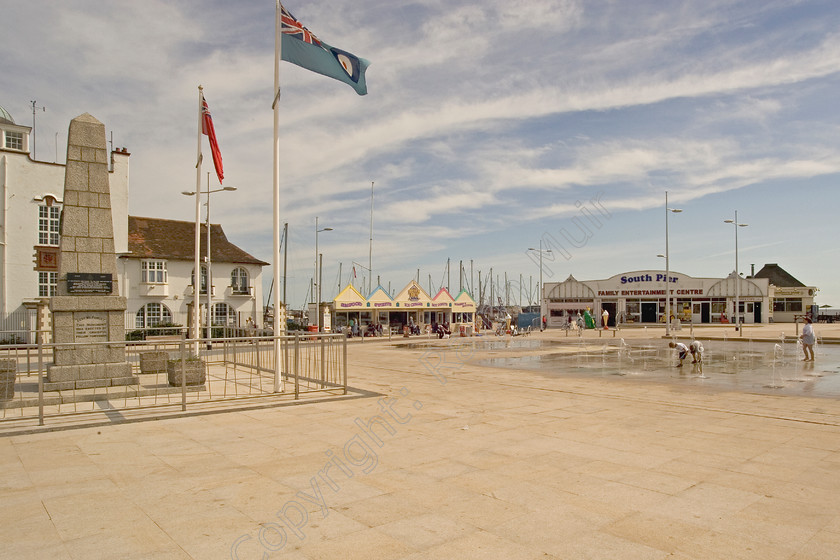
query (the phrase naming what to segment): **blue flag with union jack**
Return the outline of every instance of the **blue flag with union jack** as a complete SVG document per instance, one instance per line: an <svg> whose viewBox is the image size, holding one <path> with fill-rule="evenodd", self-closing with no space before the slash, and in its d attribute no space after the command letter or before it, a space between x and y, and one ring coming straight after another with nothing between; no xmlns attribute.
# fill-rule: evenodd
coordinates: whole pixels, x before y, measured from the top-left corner
<svg viewBox="0 0 840 560"><path fill-rule="evenodd" d="M282 38L282 50L281 59L312 71L338 80L348 84L360 95L365 95L367 91L365 76L365 72L370 63L369 61L337 48L331 46L319 39L305 27L281 4Z"/></svg>

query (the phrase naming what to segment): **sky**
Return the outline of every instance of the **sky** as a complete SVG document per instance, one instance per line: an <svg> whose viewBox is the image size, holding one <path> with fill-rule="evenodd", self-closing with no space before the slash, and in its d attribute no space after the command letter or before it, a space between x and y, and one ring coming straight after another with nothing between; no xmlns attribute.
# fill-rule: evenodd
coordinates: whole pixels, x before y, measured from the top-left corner
<svg viewBox="0 0 840 560"><path fill-rule="evenodd" d="M459 264L464 262L464 288L498 275L500 289L507 273L512 300L535 301L540 272L535 249L554 240L564 247L544 256L543 281L593 280L635 270L665 269L666 205L683 210L668 217L669 269L695 277L723 277L735 270L735 227L723 221L738 216L738 263L743 275L775 262L805 284L818 287L817 303L840 307L840 226L840 121L837 104L840 75L840 5L834 0L544 0L420 1L362 0L346 2L288 0L284 5L322 41L372 61L366 75L369 95L359 96L348 85L282 62L280 112L281 222L289 222L287 302L296 309L306 302L315 264L315 223L332 230L318 234L318 251L324 255L322 297L330 298L356 274L357 287L368 274L373 183L372 275L395 293L414 277L432 293L448 283L453 294L460 290ZM32 1L3 6L4 45L16 46L1 64L0 103L20 124L31 125L35 99L35 159L64 162L69 120L87 111L104 123L113 145L130 151L130 215L194 221L196 205L180 191L195 189L198 85L204 86L224 162L225 184L238 190L211 195L211 222L222 224L229 239L258 258L273 263L272 224L274 2L267 0L146 0L142 2ZM205 136L202 189L212 166ZM273 272L265 267L266 293Z"/></svg>

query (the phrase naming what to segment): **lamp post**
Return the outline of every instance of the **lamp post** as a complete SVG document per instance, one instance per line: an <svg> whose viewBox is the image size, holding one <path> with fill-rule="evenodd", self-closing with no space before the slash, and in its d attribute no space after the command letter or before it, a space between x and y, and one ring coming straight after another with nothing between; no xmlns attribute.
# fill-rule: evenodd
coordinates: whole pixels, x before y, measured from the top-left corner
<svg viewBox="0 0 840 560"><path fill-rule="evenodd" d="M211 258L210 231L210 194L225 191L237 191L236 187L228 186L212 190L210 188L210 174L208 171L207 188L204 192L207 196L206 226L207 234L206 261L207 265L207 301L206 305L207 317L206 327L207 347L210 348L211 331L212 291ZM198 339L200 335L200 322L199 299L201 279L200 265L197 264L194 273L194 338ZM200 217L197 211L196 218L196 239L198 240L200 229ZM181 191L184 196L197 196L196 191ZM200 193L198 193L197 201L197 206L199 206ZM198 254L195 263L199 263ZM198 247L198 241L195 245Z"/></svg>
<svg viewBox="0 0 840 560"><path fill-rule="evenodd" d="M316 300L317 329L320 334L321 330L321 312L320 308L321 292L321 283L318 274L319 270L318 257L319 256L318 249L318 233L326 231L333 231L333 228L328 228L318 229L318 221L319 219L316 215L315 232L315 273L313 277L313 282L317 283L317 295L313 292L313 296Z"/></svg>
<svg viewBox="0 0 840 560"><path fill-rule="evenodd" d="M735 318L736 330L742 333L739 314L740 284L740 278L738 260L738 227L747 227L749 224L739 223L738 220L737 211L736 209L734 220L724 220L724 223L731 224L735 227L735 280L736 286L735 309Z"/></svg>
<svg viewBox="0 0 840 560"><path fill-rule="evenodd" d="M671 312L670 305L671 298L670 287L669 243L669 213L681 213L683 209L669 208L668 203L668 193L666 190L665 195L665 234L666 250L665 254L666 266L665 288L666 300L665 322L666 326L666 336L670 335L671 320L670 319Z"/></svg>
<svg viewBox="0 0 840 560"><path fill-rule="evenodd" d="M543 266L542 259L543 253L552 253L551 249L545 250L542 249L542 237L540 241L539 249L533 248L527 249L530 251L536 251L539 253L539 257L540 279L539 284L540 296L539 300L540 306L540 329L542 332L543 326L543 298L544 294L543 279Z"/></svg>

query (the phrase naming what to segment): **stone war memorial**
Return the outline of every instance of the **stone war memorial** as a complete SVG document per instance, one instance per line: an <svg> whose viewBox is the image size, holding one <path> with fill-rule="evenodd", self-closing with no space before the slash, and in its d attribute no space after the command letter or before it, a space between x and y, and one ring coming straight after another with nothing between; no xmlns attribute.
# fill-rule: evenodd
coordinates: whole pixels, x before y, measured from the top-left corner
<svg viewBox="0 0 840 560"><path fill-rule="evenodd" d="M126 299L118 295L117 268L114 242L105 129L104 124L86 113L72 120L69 127L64 190L64 203L60 225L60 247L57 295L51 298L53 340L55 344L53 364L48 367L45 390L68 390L136 384L138 380L131 372L123 344L102 344L108 341L122 341L125 337L125 319Z"/></svg>

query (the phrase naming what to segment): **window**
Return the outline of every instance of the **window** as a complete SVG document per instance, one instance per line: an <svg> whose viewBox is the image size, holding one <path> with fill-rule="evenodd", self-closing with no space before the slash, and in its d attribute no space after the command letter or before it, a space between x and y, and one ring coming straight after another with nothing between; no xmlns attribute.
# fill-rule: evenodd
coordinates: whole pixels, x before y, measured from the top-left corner
<svg viewBox="0 0 840 560"><path fill-rule="evenodd" d="M48 246L59 246L59 230L61 209L59 205L51 204L51 199L48 204L39 206L38 244Z"/></svg>
<svg viewBox="0 0 840 560"><path fill-rule="evenodd" d="M163 323L172 323L172 316L170 310L164 305L160 303L148 303L139 310L136 315L135 328L144 328L153 327Z"/></svg>
<svg viewBox="0 0 840 560"><path fill-rule="evenodd" d="M5 147L8 149L19 150L23 150L23 132L16 132L6 131L5 134L6 138L5 143Z"/></svg>
<svg viewBox="0 0 840 560"><path fill-rule="evenodd" d="M157 260L141 261L141 283L158 284L163 284L167 283L167 278L166 261Z"/></svg>
<svg viewBox="0 0 840 560"><path fill-rule="evenodd" d="M213 305L212 326L235 326L235 312L227 303L218 303L218 304Z"/></svg>
<svg viewBox="0 0 840 560"><path fill-rule="evenodd" d="M207 294L207 267L203 265L201 267L201 278L200 291L199 293L203 294ZM194 268L191 277L191 285L195 286L195 274Z"/></svg>
<svg viewBox="0 0 840 560"><path fill-rule="evenodd" d="M233 294L249 294L249 289L248 272L243 268L239 267L232 270L231 275L231 286Z"/></svg>
<svg viewBox="0 0 840 560"><path fill-rule="evenodd" d="M58 272L38 272L39 286L39 297L48 297L55 296L57 292L57 280Z"/></svg>
<svg viewBox="0 0 840 560"><path fill-rule="evenodd" d="M778 312L802 312L802 298L776 298L773 303L773 311Z"/></svg>

